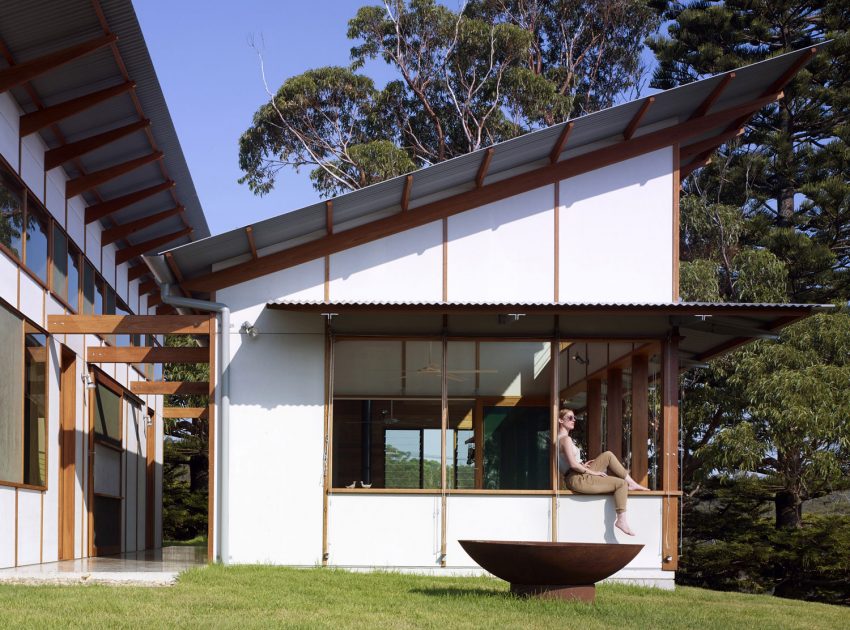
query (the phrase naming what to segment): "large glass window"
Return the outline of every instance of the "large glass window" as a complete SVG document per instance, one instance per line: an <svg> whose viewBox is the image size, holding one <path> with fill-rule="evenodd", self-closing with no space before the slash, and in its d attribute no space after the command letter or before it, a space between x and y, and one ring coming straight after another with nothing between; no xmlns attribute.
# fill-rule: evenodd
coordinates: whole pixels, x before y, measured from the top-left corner
<svg viewBox="0 0 850 630"><path fill-rule="evenodd" d="M83 300L82 309L84 314L95 314L96 310L96 275L93 267L90 263L86 262L84 264L83 288L82 295ZM96 314L102 314L101 311Z"/></svg>
<svg viewBox="0 0 850 630"><path fill-rule="evenodd" d="M13 178L0 166L0 243L4 246L16 257L21 261L23 257L22 238L24 220L23 216L22 189Z"/></svg>
<svg viewBox="0 0 850 630"><path fill-rule="evenodd" d="M47 476L46 411L46 389L47 359L46 336L42 334L29 332L25 336L24 417L24 463L23 483L40 487L46 485Z"/></svg>
<svg viewBox="0 0 850 630"><path fill-rule="evenodd" d="M106 442L121 445L121 397L103 384L98 382L95 391L95 406L94 410L95 426L95 437Z"/></svg>
<svg viewBox="0 0 850 630"><path fill-rule="evenodd" d="M4 308L0 307L0 347L3 351L3 360L0 364L0 470L0 481L44 487L47 479L46 370L47 361L46 336L23 320Z"/></svg>
<svg viewBox="0 0 850 630"><path fill-rule="evenodd" d="M53 292L68 303L68 239L58 226L54 224L53 237L52 276L52 287Z"/></svg>
<svg viewBox="0 0 850 630"><path fill-rule="evenodd" d="M80 275L79 268L81 256L79 251L72 245L68 248L67 283L67 302L75 312L79 310L79 289Z"/></svg>
<svg viewBox="0 0 850 630"><path fill-rule="evenodd" d="M48 249L48 227L49 223L46 214L37 204L33 197L28 196L25 255L25 266L46 284L47 281Z"/></svg>

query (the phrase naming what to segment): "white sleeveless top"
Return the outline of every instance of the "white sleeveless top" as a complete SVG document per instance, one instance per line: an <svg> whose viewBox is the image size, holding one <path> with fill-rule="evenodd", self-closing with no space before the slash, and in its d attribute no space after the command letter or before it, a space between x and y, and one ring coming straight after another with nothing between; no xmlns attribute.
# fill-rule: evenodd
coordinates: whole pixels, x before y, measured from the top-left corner
<svg viewBox="0 0 850 630"><path fill-rule="evenodd" d="M560 446L560 441L567 437L569 441L567 447L572 449L576 461L580 462L582 461L580 448L576 444L573 439L566 436L559 438L558 456L559 470L561 474L565 474L571 470L569 462L563 450Z"/></svg>

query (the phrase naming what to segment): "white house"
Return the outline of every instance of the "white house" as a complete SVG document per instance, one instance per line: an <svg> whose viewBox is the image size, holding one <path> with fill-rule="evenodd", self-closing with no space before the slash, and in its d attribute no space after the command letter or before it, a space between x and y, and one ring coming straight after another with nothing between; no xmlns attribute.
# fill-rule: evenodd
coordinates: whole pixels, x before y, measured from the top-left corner
<svg viewBox="0 0 850 630"><path fill-rule="evenodd" d="M671 587L678 557L678 372L811 313L814 305L686 304L678 298L679 185L681 177L700 165L758 109L780 98L783 87L815 52L807 49L573 120L358 191L237 230L184 245L145 259L161 284L179 285L184 297L162 299L181 307L209 297L224 314L219 346L215 441L214 555L223 562L460 572L477 569L456 541L463 539L626 542L613 527L612 497L572 495L558 480L553 434L560 400L585 414L584 452L614 451L652 491L629 496L629 515L644 549L618 578Z"/></svg>
<svg viewBox="0 0 850 630"><path fill-rule="evenodd" d="M48 318L61 314L94 320L101 316L169 312L154 293L156 286L138 257L172 242L181 243L209 232L130 0L0 2L0 321L0 568L161 547L162 397L155 394L153 365L142 365L141 354L158 340L128 335L50 333ZM113 363L86 361L102 349L137 354L135 362Z"/></svg>

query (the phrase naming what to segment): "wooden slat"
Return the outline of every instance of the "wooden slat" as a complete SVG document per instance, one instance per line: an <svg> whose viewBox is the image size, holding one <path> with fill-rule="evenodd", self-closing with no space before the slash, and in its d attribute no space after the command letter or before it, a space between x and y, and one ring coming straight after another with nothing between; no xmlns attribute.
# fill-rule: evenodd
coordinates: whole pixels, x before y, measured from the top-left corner
<svg viewBox="0 0 850 630"><path fill-rule="evenodd" d="M631 475L640 485L646 485L648 477L648 457L647 442L649 434L648 413L648 391L649 387L648 374L648 356L641 354L632 356L631 368L632 388L632 396Z"/></svg>
<svg viewBox="0 0 850 630"><path fill-rule="evenodd" d="M550 163L553 164L557 163L572 131L574 126L574 122L569 122L563 128L559 137L550 154Z"/></svg>
<svg viewBox="0 0 850 630"><path fill-rule="evenodd" d="M491 147L486 150L483 158L476 175L475 182L476 188L481 188L487 175L494 152L494 148Z"/></svg>
<svg viewBox="0 0 850 630"><path fill-rule="evenodd" d="M625 140L630 140L633 136L650 106L654 103L656 97L649 97L644 100L640 108L627 126L623 134Z"/></svg>
<svg viewBox="0 0 850 630"><path fill-rule="evenodd" d="M169 190L175 186L175 181L168 180L159 184L99 203L87 207L85 213L85 223L88 224L98 220L156 194Z"/></svg>
<svg viewBox="0 0 850 630"><path fill-rule="evenodd" d="M87 351L87 361L94 363L209 363L208 349L201 347L197 348L149 347L89 347Z"/></svg>
<svg viewBox="0 0 850 630"><path fill-rule="evenodd" d="M177 419L192 418L190 419L205 418L207 415L207 407L164 407L162 411L162 417L165 418Z"/></svg>
<svg viewBox="0 0 850 630"><path fill-rule="evenodd" d="M416 212L401 213L271 254L217 271L186 280L184 288L194 291L212 291L312 260L438 220L536 188L591 171L674 144L679 141L700 135L726 123L731 119L756 111L766 104L780 98L781 93L766 97L723 110L689 122L674 125L549 165L417 207Z"/></svg>
<svg viewBox="0 0 850 630"><path fill-rule="evenodd" d="M182 272L179 267L171 252L167 252L164 254L166 262L168 266L178 283L182 282L184 279Z"/></svg>
<svg viewBox="0 0 850 630"><path fill-rule="evenodd" d="M101 234L101 247L125 238L139 231L156 224L166 219L183 212L184 208L181 204L172 208L123 224L104 230Z"/></svg>
<svg viewBox="0 0 850 630"><path fill-rule="evenodd" d="M254 239L252 226L246 226L245 231L252 257L253 260L257 260L258 256L256 245Z"/></svg>
<svg viewBox="0 0 850 630"><path fill-rule="evenodd" d="M116 254L116 263L121 264L130 260L135 257L189 234L193 231L191 227L187 227L178 231L148 240L144 242L121 249Z"/></svg>
<svg viewBox="0 0 850 630"><path fill-rule="evenodd" d="M149 296L147 300L147 306L148 308L157 306L162 304L162 296L158 293Z"/></svg>
<svg viewBox="0 0 850 630"><path fill-rule="evenodd" d="M622 370L618 368L608 370L607 381L607 389L606 448L616 456L618 460L622 460L623 424L623 385Z"/></svg>
<svg viewBox="0 0 850 630"><path fill-rule="evenodd" d="M733 130L727 131L702 141L684 146L680 148L680 160L686 160L705 151L713 151L719 147L744 133L744 128L738 128Z"/></svg>
<svg viewBox="0 0 850 630"><path fill-rule="evenodd" d="M48 332L52 334L98 334L102 335L125 334L207 334L208 330L207 317L199 315L154 316L150 315L48 315Z"/></svg>
<svg viewBox="0 0 850 630"><path fill-rule="evenodd" d="M159 286L155 280L151 279L140 283L139 288L139 295L145 295L157 290L158 290Z"/></svg>
<svg viewBox="0 0 850 630"><path fill-rule="evenodd" d="M50 170L61 165L66 162L75 159L118 140L126 136L150 126L150 121L146 118L133 123L92 136L46 151L44 157L44 170Z"/></svg>
<svg viewBox="0 0 850 630"><path fill-rule="evenodd" d="M27 61L11 66L0 71L0 92L4 92L16 86L20 85L76 59L109 45L117 41L117 36L113 34L107 34L67 48Z"/></svg>
<svg viewBox="0 0 850 630"><path fill-rule="evenodd" d="M588 449L587 458L592 459L601 453L602 449L602 408L601 381L597 379L587 381L587 423L586 432L588 444Z"/></svg>
<svg viewBox="0 0 850 630"><path fill-rule="evenodd" d="M128 281L131 281L139 279L149 274L150 272L149 268L144 264L140 264L133 266L128 269Z"/></svg>
<svg viewBox="0 0 850 630"><path fill-rule="evenodd" d="M401 199L401 205L402 211L407 211L409 208L409 203L413 182L413 175L407 175L405 181Z"/></svg>
<svg viewBox="0 0 850 630"><path fill-rule="evenodd" d="M332 235L334 231L333 222L333 201L328 199L325 203L326 211L326 232L328 235Z"/></svg>
<svg viewBox="0 0 850 630"><path fill-rule="evenodd" d="M710 109L717 101L728 86L729 84L736 76L736 72L729 72L722 78L718 84L690 116L690 119L698 118L707 114Z"/></svg>
<svg viewBox="0 0 850 630"><path fill-rule="evenodd" d="M662 431L662 489L671 493L678 491L679 465L678 453L679 445L679 365L678 350L679 340L678 331L674 328L673 335L662 344L662 402L663 406ZM678 566L679 516L677 496L665 496L662 503L662 570L676 570Z"/></svg>
<svg viewBox="0 0 850 630"><path fill-rule="evenodd" d="M117 178L123 175L146 165L163 159L164 155L161 151L154 151L146 155L136 158L96 171L78 177L66 182L66 200Z"/></svg>
<svg viewBox="0 0 850 630"><path fill-rule="evenodd" d="M136 87L134 82L129 81L94 92L22 115L19 120L20 136L24 137L65 119L130 91Z"/></svg>
<svg viewBox="0 0 850 630"><path fill-rule="evenodd" d="M130 386L131 392L138 395L208 395L210 386L209 382L162 381L131 381Z"/></svg>

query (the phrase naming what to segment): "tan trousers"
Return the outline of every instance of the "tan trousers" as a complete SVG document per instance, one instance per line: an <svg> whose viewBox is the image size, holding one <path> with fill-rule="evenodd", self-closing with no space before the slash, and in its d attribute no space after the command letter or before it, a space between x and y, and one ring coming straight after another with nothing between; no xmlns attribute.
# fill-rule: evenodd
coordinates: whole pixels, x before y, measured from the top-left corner
<svg viewBox="0 0 850 630"><path fill-rule="evenodd" d="M586 467L597 472L608 472L609 476L605 477L595 476L585 473L570 471L566 474L565 482L568 489L579 494L614 494L615 507L616 513L625 512L628 493L628 485L625 479L627 472L611 451L606 451L598 456Z"/></svg>

